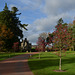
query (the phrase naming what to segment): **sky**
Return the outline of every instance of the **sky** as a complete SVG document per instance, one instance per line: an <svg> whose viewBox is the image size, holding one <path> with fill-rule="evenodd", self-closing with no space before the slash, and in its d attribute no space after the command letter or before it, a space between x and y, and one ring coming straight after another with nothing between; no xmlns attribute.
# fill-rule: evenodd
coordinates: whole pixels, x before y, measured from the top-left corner
<svg viewBox="0 0 75 75"><path fill-rule="evenodd" d="M49 32L53 32L58 20L61 18L62 18L64 22L68 23L72 23L73 19L74 21L75 13L75 0L0 0L0 11L2 11L5 5L6 2L9 9L10 10L12 9L10 8L14 6L17 7L19 11L17 12L22 14L19 16L19 18L22 24L28 24L27 28L28 30L29 31L24 30L25 29L21 29L23 30L23 36L24 35L23 39L26 38L30 41L29 42L33 44L34 45L35 45L38 39L39 35L40 34L44 32L49 33Z"/></svg>

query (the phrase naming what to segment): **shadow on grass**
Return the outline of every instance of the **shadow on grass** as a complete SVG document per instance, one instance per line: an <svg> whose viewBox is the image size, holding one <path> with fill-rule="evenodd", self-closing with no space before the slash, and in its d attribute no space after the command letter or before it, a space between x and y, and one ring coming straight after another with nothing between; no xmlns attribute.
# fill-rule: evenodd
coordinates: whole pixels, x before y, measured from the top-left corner
<svg viewBox="0 0 75 75"><path fill-rule="evenodd" d="M50 57L41 57L41 59L31 59L28 61L29 67L30 65L31 70L38 70L43 69L49 67L53 67L53 65L56 69L57 65L59 68L59 58L53 58L52 56ZM65 64L70 64L75 63L75 57L70 57L72 58L63 59L62 57L62 66ZM66 69L63 70L68 70L67 66ZM44 59L47 58L49 59Z"/></svg>
<svg viewBox="0 0 75 75"><path fill-rule="evenodd" d="M75 63L75 57L73 57L66 59L62 59L62 64L66 64Z"/></svg>
<svg viewBox="0 0 75 75"><path fill-rule="evenodd" d="M31 69L33 70L37 70L42 69L53 66L58 66L59 59L49 59L43 60L45 59L41 60L43 59L32 59L35 61L28 61L28 65L29 64ZM55 63L54 64L54 62L55 62Z"/></svg>

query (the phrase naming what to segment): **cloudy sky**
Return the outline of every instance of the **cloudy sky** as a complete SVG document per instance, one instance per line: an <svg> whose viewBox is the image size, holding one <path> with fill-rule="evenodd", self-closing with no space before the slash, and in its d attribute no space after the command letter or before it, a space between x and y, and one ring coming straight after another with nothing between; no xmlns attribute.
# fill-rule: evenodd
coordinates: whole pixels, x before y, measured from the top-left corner
<svg viewBox="0 0 75 75"><path fill-rule="evenodd" d="M6 2L10 10L12 8L10 7L16 6L19 10L20 13L22 13L19 17L21 21L22 24L29 24L27 28L29 30L27 31L23 30L24 38L26 37L32 44L36 44L37 39L40 33L47 32L47 33L49 32L53 32L54 28L57 23L57 21L61 18L63 18L64 22L69 23L70 23L74 20L75 14L75 0L0 0L0 11L2 11L5 5Z"/></svg>

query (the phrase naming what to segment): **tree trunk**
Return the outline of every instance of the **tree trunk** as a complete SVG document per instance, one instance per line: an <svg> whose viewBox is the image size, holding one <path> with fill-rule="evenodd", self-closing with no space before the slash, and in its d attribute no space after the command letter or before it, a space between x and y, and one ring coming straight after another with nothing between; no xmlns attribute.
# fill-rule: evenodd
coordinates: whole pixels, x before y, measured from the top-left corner
<svg viewBox="0 0 75 75"><path fill-rule="evenodd" d="M61 47L60 49L60 56L59 65L59 69L61 72Z"/></svg>
<svg viewBox="0 0 75 75"><path fill-rule="evenodd" d="M39 60L40 58L40 51L39 53Z"/></svg>

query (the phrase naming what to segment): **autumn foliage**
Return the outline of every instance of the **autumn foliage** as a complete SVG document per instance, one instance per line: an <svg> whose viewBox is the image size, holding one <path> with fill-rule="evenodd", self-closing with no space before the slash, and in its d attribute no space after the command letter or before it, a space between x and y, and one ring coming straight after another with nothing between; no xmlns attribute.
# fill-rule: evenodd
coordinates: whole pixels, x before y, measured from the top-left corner
<svg viewBox="0 0 75 75"><path fill-rule="evenodd" d="M14 51L18 51L19 49L19 42L15 42L12 47Z"/></svg>
<svg viewBox="0 0 75 75"><path fill-rule="evenodd" d="M62 50L66 50L67 48L71 46L72 41L71 32L72 34L71 30L69 33L68 31L68 27L69 26L65 25L60 24L59 27L57 24L56 29L57 30L53 32L54 37L53 41L54 45L54 49L59 50L61 47Z"/></svg>
<svg viewBox="0 0 75 75"><path fill-rule="evenodd" d="M0 25L0 49L4 48L4 44L5 45L7 40L10 39L12 39L14 35L13 32L10 31L10 29L8 29L6 25Z"/></svg>
<svg viewBox="0 0 75 75"><path fill-rule="evenodd" d="M11 32L9 28L8 29L6 25L2 25L1 27L0 25L0 37L3 39L11 39L13 36L14 35L13 32Z"/></svg>
<svg viewBox="0 0 75 75"><path fill-rule="evenodd" d="M45 49L46 43L44 38L40 37L38 39L37 45L38 43L38 51L45 51Z"/></svg>
<svg viewBox="0 0 75 75"><path fill-rule="evenodd" d="M59 62L60 60L59 65L59 69L61 72L61 62L62 52L65 52L69 47L70 49L70 47L72 43L72 35L71 37L72 31L68 31L68 27L67 24L58 24L58 26L57 24L55 28L57 29L53 32L54 37L53 38L54 49L59 51L59 52L55 54L58 55L60 58ZM64 54L64 56L65 56L65 55Z"/></svg>

